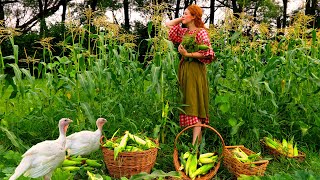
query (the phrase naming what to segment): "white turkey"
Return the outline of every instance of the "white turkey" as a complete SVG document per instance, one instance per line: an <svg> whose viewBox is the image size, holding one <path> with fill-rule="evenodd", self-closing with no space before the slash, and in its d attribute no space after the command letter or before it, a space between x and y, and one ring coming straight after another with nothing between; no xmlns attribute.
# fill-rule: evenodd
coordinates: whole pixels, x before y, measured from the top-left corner
<svg viewBox="0 0 320 180"><path fill-rule="evenodd" d="M66 133L68 126L73 121L67 118L62 118L59 122L59 130L60 134L58 139L54 140L47 140L39 143L31 147L28 151L23 154L23 158L18 166L15 170L14 174L8 180L14 180L22 175L33 178L37 178L43 176L45 180L50 180L53 171L65 160L65 156Z"/></svg>
<svg viewBox="0 0 320 180"><path fill-rule="evenodd" d="M87 155L99 149L100 143L100 139L102 135L102 129L103 125L107 122L107 120L103 118L98 118L96 122L97 127L97 131L83 131L77 132L68 136L67 135L66 148L68 155L76 155L74 156L81 155Z"/></svg>

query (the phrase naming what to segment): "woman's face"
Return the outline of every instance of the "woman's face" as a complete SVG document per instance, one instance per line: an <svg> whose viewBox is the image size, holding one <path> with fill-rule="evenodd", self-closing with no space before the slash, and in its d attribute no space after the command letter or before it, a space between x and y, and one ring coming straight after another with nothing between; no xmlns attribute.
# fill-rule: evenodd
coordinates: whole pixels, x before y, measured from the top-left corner
<svg viewBox="0 0 320 180"><path fill-rule="evenodd" d="M184 13L182 17L182 23L184 24L188 24L194 20L195 18L195 17L191 15L190 11L187 9L184 11Z"/></svg>

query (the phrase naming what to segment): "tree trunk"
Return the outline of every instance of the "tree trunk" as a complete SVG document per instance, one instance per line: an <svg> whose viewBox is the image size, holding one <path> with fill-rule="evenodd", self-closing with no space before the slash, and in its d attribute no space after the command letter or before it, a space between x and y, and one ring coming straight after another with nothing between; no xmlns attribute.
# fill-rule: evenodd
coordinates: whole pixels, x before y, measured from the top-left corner
<svg viewBox="0 0 320 180"><path fill-rule="evenodd" d="M233 15L237 18L241 17L240 16L241 11L242 13L242 7L238 7L237 2L237 0L232 0Z"/></svg>
<svg viewBox="0 0 320 180"><path fill-rule="evenodd" d="M287 10L288 0L283 0L283 18L282 27L285 28L286 26L287 14Z"/></svg>
<svg viewBox="0 0 320 180"><path fill-rule="evenodd" d="M277 21L276 19L277 25L277 29L280 29L281 27L281 17L277 17Z"/></svg>
<svg viewBox="0 0 320 180"><path fill-rule="evenodd" d="M67 2L66 0L61 0L63 9L62 8L62 12L61 19L62 17L61 21L63 25L65 22L66 16Z"/></svg>
<svg viewBox="0 0 320 180"><path fill-rule="evenodd" d="M209 24L214 24L214 20L215 6L215 0L211 0L210 3L210 17Z"/></svg>
<svg viewBox="0 0 320 180"><path fill-rule="evenodd" d="M317 1L319 0L306 0L305 14L307 15L314 16L316 15L317 3L318 3ZM317 20L317 16L313 21L308 24L309 29L310 28L314 26L315 26L315 21Z"/></svg>
<svg viewBox="0 0 320 180"><path fill-rule="evenodd" d="M189 0L184 0L184 9L186 9L189 5Z"/></svg>
<svg viewBox="0 0 320 180"><path fill-rule="evenodd" d="M4 17L5 19L4 6L6 4L18 2L17 0L11 0L13 1L8 0L6 1L0 0L0 22L2 21L4 23L0 23L0 28L1 27L5 27L5 24L4 19L5 21Z"/></svg>
<svg viewBox="0 0 320 180"><path fill-rule="evenodd" d="M4 17L4 5L2 1L3 0L0 0L0 21L4 23L0 23L0 27L4 27L5 26L4 19L5 15Z"/></svg>
<svg viewBox="0 0 320 180"><path fill-rule="evenodd" d="M175 18L178 18L179 16L180 4L181 0L177 0L175 12Z"/></svg>
<svg viewBox="0 0 320 180"><path fill-rule="evenodd" d="M44 18L49 16L53 14L58 11L60 6L62 5L60 0L58 4L51 7L47 9L45 10L47 11L42 11L40 14L40 12L37 14L33 16L33 17L23 24L16 27L16 28L21 29L22 32L26 32L30 30L30 28L34 26L37 21L43 17ZM71 0L67 0L68 3Z"/></svg>
<svg viewBox="0 0 320 180"><path fill-rule="evenodd" d="M124 0L123 2L124 14L125 22L124 27L128 32L130 28L129 17L129 2L128 0Z"/></svg>
<svg viewBox="0 0 320 180"><path fill-rule="evenodd" d="M38 4L39 12L40 16L39 14L40 28L40 36L43 37L45 36L45 27L46 25L44 15L45 10L44 12L44 6L42 2L42 0L38 0Z"/></svg>
<svg viewBox="0 0 320 180"><path fill-rule="evenodd" d="M97 4L97 0L92 0L90 4L90 5L92 12L95 12L96 10Z"/></svg>

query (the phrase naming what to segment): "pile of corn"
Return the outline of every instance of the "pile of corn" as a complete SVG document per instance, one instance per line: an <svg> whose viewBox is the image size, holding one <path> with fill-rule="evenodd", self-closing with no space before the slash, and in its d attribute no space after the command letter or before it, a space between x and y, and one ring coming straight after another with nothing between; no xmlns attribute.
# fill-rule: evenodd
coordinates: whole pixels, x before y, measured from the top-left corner
<svg viewBox="0 0 320 180"><path fill-rule="evenodd" d="M98 164L97 160L94 160L86 158L79 156L77 157L73 156L72 156L65 159L62 164L62 168L61 169L65 171L77 171L81 169L88 171L92 171L96 169L94 168L99 168L103 165L99 163Z"/></svg>
<svg viewBox="0 0 320 180"><path fill-rule="evenodd" d="M259 153L247 155L243 150L242 152L242 149L238 147L235 148L230 151L233 153L233 157L237 159L239 161L243 163L247 163L254 162L259 159L261 158L261 154L259 151Z"/></svg>
<svg viewBox="0 0 320 180"><path fill-rule="evenodd" d="M102 145L102 147L105 147L111 150L114 150L114 160L117 158L119 153L124 152L137 152L147 150L152 148L156 148L158 147L152 140L147 137L140 137L137 135L132 134L128 131L126 131L124 135L121 137L114 140L111 137L111 140L107 140L105 144Z"/></svg>
<svg viewBox="0 0 320 180"><path fill-rule="evenodd" d="M299 155L297 143L296 142L294 146L293 144L293 139L292 137L290 141L288 141L285 139L281 140L283 141L281 142L276 139L273 139L268 137L264 137L265 144L270 147L274 149L275 149L282 154L287 155L289 157L297 156Z"/></svg>
<svg viewBox="0 0 320 180"><path fill-rule="evenodd" d="M195 179L197 176L201 176L207 174L214 166L218 159L218 155L215 155L215 153L210 153L200 154L199 158L198 159L197 154L193 153L190 153L189 151L183 154L184 153L182 153L179 158L181 163L181 165L179 170L184 170L185 174L191 178L191 179Z"/></svg>

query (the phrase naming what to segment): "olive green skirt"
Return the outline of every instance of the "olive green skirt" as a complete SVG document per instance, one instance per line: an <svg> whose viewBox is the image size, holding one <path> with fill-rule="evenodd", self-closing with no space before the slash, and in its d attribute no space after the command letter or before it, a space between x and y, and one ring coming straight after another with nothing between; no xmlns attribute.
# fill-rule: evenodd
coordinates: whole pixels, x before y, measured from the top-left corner
<svg viewBox="0 0 320 180"><path fill-rule="evenodd" d="M185 114L191 116L196 116L200 118L207 118L208 114L209 114L208 109L209 104L208 103L208 89L207 72L205 64L197 60L191 61L181 61L179 67L179 75L178 73L179 78L180 88L182 92L182 103L186 105L183 109Z"/></svg>

